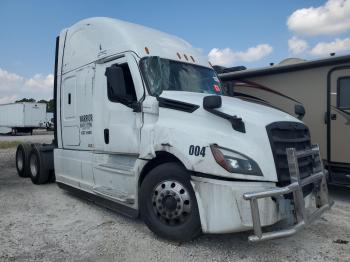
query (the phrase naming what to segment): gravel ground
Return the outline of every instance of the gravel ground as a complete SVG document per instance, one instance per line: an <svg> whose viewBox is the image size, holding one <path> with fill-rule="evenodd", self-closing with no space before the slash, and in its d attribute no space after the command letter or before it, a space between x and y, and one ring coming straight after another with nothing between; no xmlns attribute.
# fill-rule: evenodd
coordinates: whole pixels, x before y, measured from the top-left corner
<svg viewBox="0 0 350 262"><path fill-rule="evenodd" d="M292 237L284 239L255 244L251 244L247 242L248 233L221 235L205 235L193 241L185 243L174 243L159 238L150 232L142 221L129 219L116 213L88 202L58 188L56 184L36 186L31 183L30 179L19 178L16 174L14 163L15 149L0 150L0 261L165 261L278 261L350 261L350 243L345 244L350 238L350 189L331 188L331 193L335 201L333 209L316 222L312 226Z"/></svg>
<svg viewBox="0 0 350 262"><path fill-rule="evenodd" d="M51 142L53 138L53 131L39 130L33 130L33 135L29 135L25 133L17 134L19 135L1 135L0 133L0 142L3 141L20 141L24 142L41 143L51 143Z"/></svg>

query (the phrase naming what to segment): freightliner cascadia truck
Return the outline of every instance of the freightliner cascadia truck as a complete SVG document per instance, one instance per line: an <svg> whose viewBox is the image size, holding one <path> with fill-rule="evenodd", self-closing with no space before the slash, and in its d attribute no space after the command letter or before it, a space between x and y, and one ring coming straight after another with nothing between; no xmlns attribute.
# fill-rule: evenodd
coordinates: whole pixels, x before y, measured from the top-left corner
<svg viewBox="0 0 350 262"><path fill-rule="evenodd" d="M17 147L16 166L20 176L30 176L34 184L41 184L55 180L59 187L75 192L97 203L116 210L131 217L141 217L149 228L161 237L178 241L190 240L202 233L226 233L253 230L249 241L260 241L293 235L330 208L326 180L317 146L312 145L308 128L299 120L288 114L270 107L223 95L220 82L215 72L207 60L198 50L182 39L143 26L108 18L91 18L79 22L60 33L56 42L55 78L54 84L55 114L55 130L53 144L22 144ZM283 224L283 226L267 230L266 226Z"/></svg>

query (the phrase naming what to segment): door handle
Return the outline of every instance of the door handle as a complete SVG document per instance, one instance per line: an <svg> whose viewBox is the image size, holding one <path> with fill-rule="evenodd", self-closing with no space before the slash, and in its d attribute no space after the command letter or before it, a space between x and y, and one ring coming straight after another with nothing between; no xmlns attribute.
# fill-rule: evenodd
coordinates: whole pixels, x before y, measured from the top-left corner
<svg viewBox="0 0 350 262"><path fill-rule="evenodd" d="M336 120L337 119L337 115L335 114L331 114L331 120Z"/></svg>
<svg viewBox="0 0 350 262"><path fill-rule="evenodd" d="M104 138L105 144L109 144L109 129L104 129Z"/></svg>

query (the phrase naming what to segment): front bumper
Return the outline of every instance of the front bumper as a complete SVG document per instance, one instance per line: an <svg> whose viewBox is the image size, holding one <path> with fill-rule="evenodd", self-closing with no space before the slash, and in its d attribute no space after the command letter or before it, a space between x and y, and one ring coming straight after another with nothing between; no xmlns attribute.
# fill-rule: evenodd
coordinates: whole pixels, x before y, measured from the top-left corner
<svg viewBox="0 0 350 262"><path fill-rule="evenodd" d="M322 166L321 161L319 161L319 167L315 169L313 174L304 179L300 178L298 163L298 159L305 156L312 155L320 160L319 150L317 146L311 149L304 151L297 151L292 148L287 150L288 165L291 178L291 184L285 187L262 191L258 192L244 193L243 196L244 199L250 201L251 213L253 223L254 235L249 237L249 241L256 242L290 236L296 233L316 219L320 217L326 210L330 209L332 203L329 199L326 178L326 173ZM287 194L293 194L292 212L293 216L293 226L281 230L263 233L261 223L258 204L258 200L267 198L283 196ZM312 183L314 184L315 203L316 209L311 212L307 212L302 188Z"/></svg>
<svg viewBox="0 0 350 262"><path fill-rule="evenodd" d="M291 184L283 188L277 187L275 182L253 181L228 181L217 179L211 179L198 176L192 176L191 182L196 196L203 233L230 233L254 230L254 235L249 237L249 240L254 242L288 236L292 235L317 218L325 211L330 208L331 203L328 197L328 191L326 181L326 175L320 162L320 166L314 170L313 174L304 179L300 179L299 172L292 170L298 170L296 158L306 154L318 155L319 149L315 148L307 152L299 152L293 151L291 155L290 166L290 172L292 176ZM283 230L265 233L264 234L262 228L274 225L287 222L287 226L283 226ZM310 194L303 195L302 188L311 183L314 184L313 190ZM294 197L284 196L291 193ZM309 210L314 211L310 214Z"/></svg>

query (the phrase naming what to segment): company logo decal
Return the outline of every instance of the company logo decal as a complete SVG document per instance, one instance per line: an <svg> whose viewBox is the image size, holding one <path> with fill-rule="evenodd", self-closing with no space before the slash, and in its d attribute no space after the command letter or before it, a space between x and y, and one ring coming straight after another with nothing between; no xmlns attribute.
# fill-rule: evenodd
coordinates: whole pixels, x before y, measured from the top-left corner
<svg viewBox="0 0 350 262"><path fill-rule="evenodd" d="M88 115L84 115L80 116L80 123L81 135L88 135L92 134L92 130L93 116L92 114L86 114Z"/></svg>

